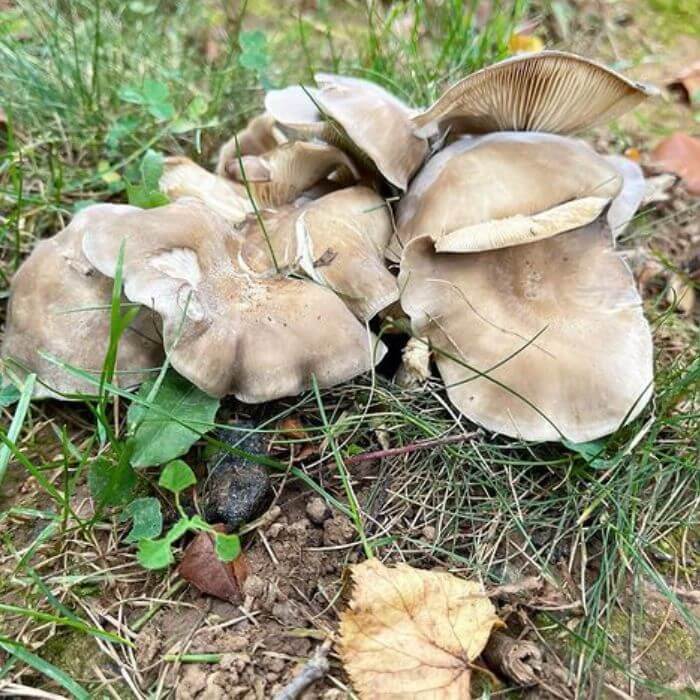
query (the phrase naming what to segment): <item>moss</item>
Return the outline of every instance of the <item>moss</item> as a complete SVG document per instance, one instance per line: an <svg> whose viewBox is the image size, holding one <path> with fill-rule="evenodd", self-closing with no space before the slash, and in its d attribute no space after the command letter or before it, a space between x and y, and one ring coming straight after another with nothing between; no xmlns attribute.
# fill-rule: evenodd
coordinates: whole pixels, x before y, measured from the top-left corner
<svg viewBox="0 0 700 700"><path fill-rule="evenodd" d="M106 657L100 652L95 640L88 635L77 632L66 632L68 633L57 634L48 640L41 649L41 656L51 663L63 670L76 680L89 678L95 675L91 667L96 663L106 661Z"/></svg>

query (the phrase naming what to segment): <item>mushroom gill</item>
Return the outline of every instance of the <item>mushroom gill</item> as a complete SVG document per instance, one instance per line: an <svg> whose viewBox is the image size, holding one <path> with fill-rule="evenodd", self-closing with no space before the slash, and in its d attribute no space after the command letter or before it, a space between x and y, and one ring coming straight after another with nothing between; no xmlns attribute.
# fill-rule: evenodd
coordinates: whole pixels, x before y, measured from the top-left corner
<svg viewBox="0 0 700 700"><path fill-rule="evenodd" d="M429 109L413 118L413 124L419 134L430 137L438 130L442 132L479 134L497 131L535 131L564 134L572 134L621 116L649 96L658 92L650 86L633 81L594 61L572 54L556 51L544 51L513 57L473 73L446 90Z"/></svg>
<svg viewBox="0 0 700 700"><path fill-rule="evenodd" d="M414 335L428 337L451 401L465 416L492 431L519 438L540 441L566 439L581 443L610 433L638 415L651 396L653 376L653 352L651 335L630 270L612 247L609 229L601 218L581 229L524 246L467 254L437 253L429 236L416 237L404 250L399 281L402 307L411 318Z"/></svg>
<svg viewBox="0 0 700 700"><path fill-rule="evenodd" d="M89 374L99 380L110 338L110 309L114 281L101 274L91 265L82 252L82 241L86 232L107 218L118 226L121 219L136 208L124 205L101 204L88 207L76 215L67 227L52 237L39 243L17 271L12 281L9 307L0 355L14 369L36 373L38 378L34 394L35 398L71 398L71 394L97 394L97 383L63 368L48 356ZM125 331L119 345L114 383L123 387L135 386L148 376L148 372L160 366L163 354L159 327L151 313L143 309Z"/></svg>
<svg viewBox="0 0 700 700"><path fill-rule="evenodd" d="M398 261L402 248L419 235L430 235L438 252L473 252L529 243L581 227L596 219L621 188L622 178L614 167L582 141L550 134L502 132L474 138L463 137L434 156L418 174L398 207L396 233L389 247L388 258Z"/></svg>
<svg viewBox="0 0 700 700"><path fill-rule="evenodd" d="M313 281L288 277L253 275L235 265L244 238L231 225L199 200L186 198L157 209L134 211L119 219L91 229L83 240L86 257L105 275L114 276L119 248L124 244L124 289L127 297L157 311L163 322L164 343L174 368L204 391L215 396L233 394L242 401L255 403L300 393L311 386L314 377L322 388L347 380L370 369L384 355L385 347L358 321L335 293Z"/></svg>

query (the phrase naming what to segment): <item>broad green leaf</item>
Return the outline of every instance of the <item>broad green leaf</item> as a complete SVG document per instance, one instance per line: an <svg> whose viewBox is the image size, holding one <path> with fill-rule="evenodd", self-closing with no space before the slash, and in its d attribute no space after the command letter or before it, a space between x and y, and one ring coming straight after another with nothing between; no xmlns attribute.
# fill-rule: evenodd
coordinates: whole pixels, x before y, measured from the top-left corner
<svg viewBox="0 0 700 700"><path fill-rule="evenodd" d="M175 114L175 107L169 102L159 102L155 103L149 103L148 108L149 113L159 121L164 121L172 118Z"/></svg>
<svg viewBox="0 0 700 700"><path fill-rule="evenodd" d="M174 560L169 541L164 538L155 540L145 539L139 540L138 547L137 558L139 562L144 568L151 569L158 569L168 567Z"/></svg>
<svg viewBox="0 0 700 700"><path fill-rule="evenodd" d="M126 186L128 200L131 205L147 209L165 205L169 203L168 197L160 191L149 188L144 185L134 185L128 182Z"/></svg>
<svg viewBox="0 0 700 700"><path fill-rule="evenodd" d="M239 537L235 534L229 535L221 533L215 533L215 549L217 557L222 561L227 562L235 560L239 555L241 551L241 546Z"/></svg>
<svg viewBox="0 0 700 700"><path fill-rule="evenodd" d="M243 52L261 50L266 50L267 42L265 34L260 30L255 30L251 31L244 31L239 34L239 44Z"/></svg>
<svg viewBox="0 0 700 700"><path fill-rule="evenodd" d="M104 458L98 458L90 466L88 474L88 483L92 495L100 506L116 506L125 504L131 499L137 480L136 473L129 463L128 458L130 450L125 451L116 464Z"/></svg>
<svg viewBox="0 0 700 700"><path fill-rule="evenodd" d="M135 432L135 448L132 458L132 464L139 467L160 465L168 462L186 453L193 443L211 428L220 403L218 399L212 398L173 371L169 371L165 376L151 405L147 407L134 402L129 406L128 421L130 426L138 425ZM138 393L139 398L147 400L156 380L150 380L142 385Z"/></svg>
<svg viewBox="0 0 700 700"><path fill-rule="evenodd" d="M5 408L14 404L19 400L21 394L15 385L9 382L0 386L0 408Z"/></svg>
<svg viewBox="0 0 700 700"><path fill-rule="evenodd" d="M149 148L142 158L140 169L141 169L142 181L145 186L154 189L158 189L160 179L163 173L164 165L164 159L162 154Z"/></svg>
<svg viewBox="0 0 700 700"><path fill-rule="evenodd" d="M190 467L183 460L175 460L168 463L163 469L158 482L160 486L174 493L179 493L197 482L196 476Z"/></svg>
<svg viewBox="0 0 700 700"><path fill-rule="evenodd" d="M124 508L120 517L121 522L131 519L133 523L132 528L125 540L126 542L133 543L143 539L150 539L158 537L162 531L163 521L161 509L161 505L158 499L151 497L137 498Z"/></svg>
<svg viewBox="0 0 700 700"><path fill-rule="evenodd" d="M169 98L169 89L166 84L156 80L150 79L145 79L143 84L142 93L148 102L152 104L164 102Z"/></svg>
<svg viewBox="0 0 700 700"><path fill-rule="evenodd" d="M119 89L118 94L119 98L124 101L136 104L143 104L146 100L140 88L132 85L127 85Z"/></svg>
<svg viewBox="0 0 700 700"><path fill-rule="evenodd" d="M200 95L196 95L187 107L187 115L192 119L197 119L207 112L208 105L206 99Z"/></svg>
<svg viewBox="0 0 700 700"><path fill-rule="evenodd" d="M604 440L598 440L581 443L574 443L567 440L562 440L564 446L582 456L586 462L591 463L598 459L604 451L606 444Z"/></svg>
<svg viewBox="0 0 700 700"><path fill-rule="evenodd" d="M118 147L123 138L136 130L142 122L136 115L127 115L129 116L120 117L115 120L107 133L105 141L108 148L114 149Z"/></svg>

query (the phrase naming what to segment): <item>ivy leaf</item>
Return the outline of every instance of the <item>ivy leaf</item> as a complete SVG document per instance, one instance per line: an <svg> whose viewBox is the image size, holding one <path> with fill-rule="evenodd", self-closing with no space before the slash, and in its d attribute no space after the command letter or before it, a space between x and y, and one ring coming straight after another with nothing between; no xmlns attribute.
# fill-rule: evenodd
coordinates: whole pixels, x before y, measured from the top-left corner
<svg viewBox="0 0 700 700"><path fill-rule="evenodd" d="M124 522L130 519L133 521L132 528L125 540L126 542L133 543L142 539L158 537L161 533L162 529L163 521L161 509L161 505L158 499L150 497L136 499L130 503L124 508L120 517L120 522Z"/></svg>
<svg viewBox="0 0 700 700"><path fill-rule="evenodd" d="M144 568L153 570L167 567L174 562L174 559L169 541L165 538L155 540L147 539L140 540L138 544L137 558L139 562Z"/></svg>
<svg viewBox="0 0 700 700"><path fill-rule="evenodd" d="M195 475L191 468L182 460L175 460L168 463L162 471L158 482L160 486L176 494L181 492L190 486L196 484L197 480Z"/></svg>
<svg viewBox="0 0 700 700"><path fill-rule="evenodd" d="M168 203L169 199L165 194L159 191L159 182L164 166L164 160L162 154L149 149L142 158L138 171L128 173L127 177L131 177L131 181L126 184L127 197L130 204L143 208L154 208ZM134 183L133 179L141 179Z"/></svg>
<svg viewBox="0 0 700 700"><path fill-rule="evenodd" d="M267 39L265 35L262 31L256 30L255 31L243 32L239 35L239 44L241 48L241 53L239 56L239 64L244 67L260 73L264 72L269 63L269 57L267 51Z"/></svg>
<svg viewBox="0 0 700 700"><path fill-rule="evenodd" d="M132 464L139 467L160 465L168 462L187 452L194 442L213 427L213 422L220 403L218 399L210 397L175 372L169 370L149 407L133 402L128 410L128 421L131 426L137 426L134 436L135 448L132 457ZM154 385L154 379L141 385L138 395L143 400L147 399Z"/></svg>
<svg viewBox="0 0 700 700"><path fill-rule="evenodd" d="M237 535L233 534L215 533L215 549L218 559L224 562L229 562L234 560L241 554L241 548L240 539Z"/></svg>
<svg viewBox="0 0 700 700"><path fill-rule="evenodd" d="M99 458L91 464L88 474L88 483L92 496L100 506L118 506L127 503L133 494L137 479L136 473L129 463L127 450L116 464L104 458Z"/></svg>
<svg viewBox="0 0 700 700"><path fill-rule="evenodd" d="M164 193L146 187L142 185L134 185L128 182L126 187L129 204L146 209L162 206L169 203L168 197Z"/></svg>

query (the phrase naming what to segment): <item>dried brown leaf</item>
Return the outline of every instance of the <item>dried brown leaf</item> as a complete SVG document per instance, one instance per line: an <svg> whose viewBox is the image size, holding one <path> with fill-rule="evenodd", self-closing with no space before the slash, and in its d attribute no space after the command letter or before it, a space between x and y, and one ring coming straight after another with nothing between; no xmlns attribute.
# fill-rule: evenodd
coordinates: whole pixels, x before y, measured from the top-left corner
<svg viewBox="0 0 700 700"><path fill-rule="evenodd" d="M690 193L700 195L700 139L679 132L674 134L661 142L651 153L651 158L656 166L681 177Z"/></svg>
<svg viewBox="0 0 700 700"><path fill-rule="evenodd" d="M180 575L192 585L202 592L231 602L238 603L242 602L241 590L247 574L245 559L242 553L232 562L224 562L218 559L215 551L214 538L209 532L199 532L185 550L178 570ZM223 532L223 526L214 526Z"/></svg>
<svg viewBox="0 0 700 700"><path fill-rule="evenodd" d="M445 572L419 570L403 564L390 568L373 559L351 567L355 588L349 608L341 615L340 632L340 651L345 666L360 697L376 700L391 698L431 700L461 700L469 697L472 662L483 651L493 627L501 624L491 603L476 582L464 580Z"/></svg>

